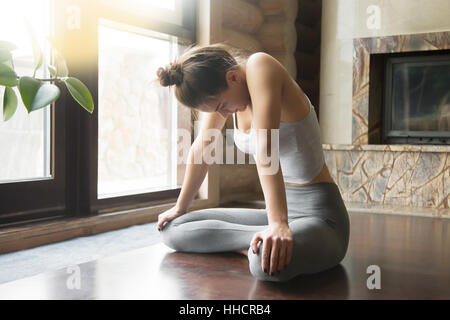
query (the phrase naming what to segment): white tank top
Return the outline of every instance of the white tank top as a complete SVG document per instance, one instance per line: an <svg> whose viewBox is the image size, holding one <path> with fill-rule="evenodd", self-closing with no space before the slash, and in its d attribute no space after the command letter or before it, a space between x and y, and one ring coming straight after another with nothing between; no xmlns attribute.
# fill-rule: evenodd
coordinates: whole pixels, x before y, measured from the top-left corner
<svg viewBox="0 0 450 320"><path fill-rule="evenodd" d="M325 162L322 146L320 129L315 109L308 98L310 107L310 111L306 117L300 121L294 122L280 122L279 135L279 151L280 165L282 169L284 182L288 182L301 184L308 183L318 175L322 169ZM250 132L245 133L237 129L236 118L235 113L232 113L234 128L234 140L237 147L243 152L255 155L256 138L252 121Z"/></svg>

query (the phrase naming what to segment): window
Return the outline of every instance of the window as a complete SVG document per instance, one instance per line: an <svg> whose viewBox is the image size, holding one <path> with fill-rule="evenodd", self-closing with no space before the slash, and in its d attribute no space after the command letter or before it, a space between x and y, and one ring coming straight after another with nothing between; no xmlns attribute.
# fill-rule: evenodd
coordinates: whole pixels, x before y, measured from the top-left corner
<svg viewBox="0 0 450 320"><path fill-rule="evenodd" d="M61 109L57 109L54 104L28 114L23 104L17 87L13 87L18 103L15 113L9 120L0 122L0 161L2 165L0 169L0 226L27 220L55 218L65 215L65 202L64 145L61 134L64 126ZM11 65L19 76L28 76L33 75L34 66L30 36L26 27L25 18L32 25L44 56L42 67L34 74L38 78L48 78L48 72L47 66L52 60L51 51L44 37L52 35L52 0L41 0L33 1L19 0L9 2L7 6L0 11L0 40L5 40L13 43L17 47L12 52L13 58ZM0 98L3 99L4 87L0 85Z"/></svg>
<svg viewBox="0 0 450 320"><path fill-rule="evenodd" d="M174 58L174 54L181 52L175 37L115 23L101 19L99 27L99 122L98 197L103 198L121 195L142 193L178 188L177 173L176 143L175 139L177 132L177 103L167 88L162 87L154 81L157 68L167 63L169 58Z"/></svg>
<svg viewBox="0 0 450 320"><path fill-rule="evenodd" d="M91 115L70 96L64 85L60 86L61 95L53 105L28 114L21 105L11 120L0 123L0 158L3 164L0 170L0 226L37 220L90 215L130 208L142 207L155 202L174 200L178 196L184 173L184 166L176 163L177 128L190 128L190 110L178 104L171 89L161 87L150 80L156 79L156 67L164 65L195 41L195 1L187 0L145 1L95 0L87 2L75 2L67 0L50 0L28 1L11 1L6 10L0 10L0 40L9 40L20 47L14 54L15 69L19 75L29 75L32 59L30 44L25 29L21 29L22 13L29 14L47 58L36 77L47 77L46 66L52 62L53 55L45 40L47 34L54 38L66 60L70 75L79 79L88 87L94 99L95 109ZM80 24L70 27L68 19L77 19Z"/></svg>
<svg viewBox="0 0 450 320"><path fill-rule="evenodd" d="M50 108L41 109L29 114L19 98L16 112L10 120L0 124L0 164L0 183L21 181L35 179L51 178L52 174L50 168ZM13 52L14 69L19 76L31 76L34 70L32 49L30 38L23 19L18 20L17 17L26 17L34 27L39 40L49 35L49 0L29 1L20 0L8 3L8 10L0 10L0 39L14 43L18 47ZM36 77L45 78L49 75L46 66L49 62L44 60L44 68L40 68L36 73ZM45 42L41 41L40 45L46 52L48 48ZM17 87L13 87L16 97L21 97ZM0 85L0 96L3 100L4 87Z"/></svg>
<svg viewBox="0 0 450 320"><path fill-rule="evenodd" d="M103 6L113 7L123 11L128 14L139 15L143 15L154 19L161 20L178 25L183 25L183 14L182 16L183 8L182 0L167 0L163 1L159 0L105 0L101 2Z"/></svg>

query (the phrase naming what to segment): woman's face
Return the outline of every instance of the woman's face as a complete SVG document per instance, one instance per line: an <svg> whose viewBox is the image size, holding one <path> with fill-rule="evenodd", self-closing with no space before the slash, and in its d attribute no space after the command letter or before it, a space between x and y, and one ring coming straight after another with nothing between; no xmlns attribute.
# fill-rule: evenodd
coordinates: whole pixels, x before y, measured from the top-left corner
<svg viewBox="0 0 450 320"><path fill-rule="evenodd" d="M251 100L246 81L245 72L243 68L227 71L226 77L228 88L220 94L218 98L213 100L202 108L201 111L212 112L217 112L225 118L232 113L245 110L248 105L251 105Z"/></svg>

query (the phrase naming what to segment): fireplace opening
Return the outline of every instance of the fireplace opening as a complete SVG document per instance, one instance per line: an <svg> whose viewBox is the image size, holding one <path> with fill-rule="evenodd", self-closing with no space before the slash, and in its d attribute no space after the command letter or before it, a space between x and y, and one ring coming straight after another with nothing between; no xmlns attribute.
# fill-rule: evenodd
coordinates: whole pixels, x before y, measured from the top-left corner
<svg viewBox="0 0 450 320"><path fill-rule="evenodd" d="M381 142L385 144L417 144L450 145L450 53L446 52L445 54L410 54L402 56L395 54L385 56L384 83L384 99L382 109L382 119Z"/></svg>

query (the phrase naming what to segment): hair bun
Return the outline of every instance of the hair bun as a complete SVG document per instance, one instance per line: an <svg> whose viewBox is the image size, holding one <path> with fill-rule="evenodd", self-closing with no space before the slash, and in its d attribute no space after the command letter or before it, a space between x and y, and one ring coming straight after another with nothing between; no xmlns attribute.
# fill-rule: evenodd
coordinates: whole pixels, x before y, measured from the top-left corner
<svg viewBox="0 0 450 320"><path fill-rule="evenodd" d="M157 74L158 77L161 85L163 86L180 85L183 79L183 74L181 65L177 63L169 63L171 64L165 67L166 68L161 67L158 69Z"/></svg>

